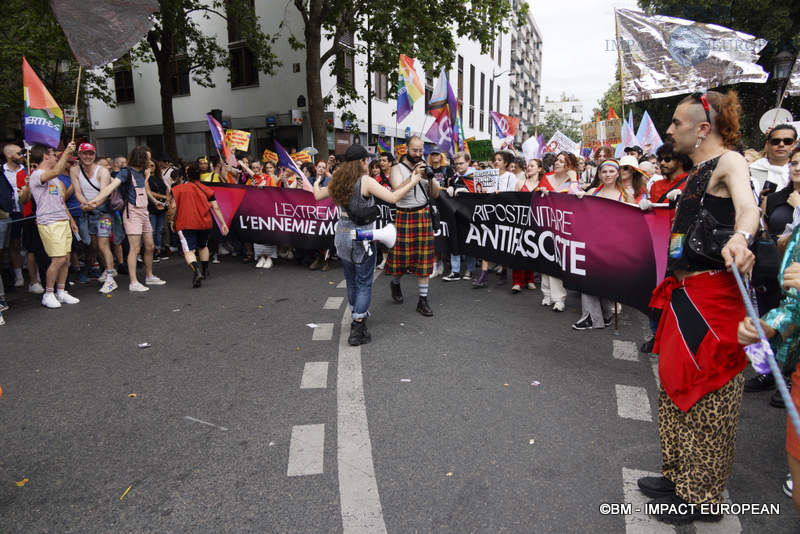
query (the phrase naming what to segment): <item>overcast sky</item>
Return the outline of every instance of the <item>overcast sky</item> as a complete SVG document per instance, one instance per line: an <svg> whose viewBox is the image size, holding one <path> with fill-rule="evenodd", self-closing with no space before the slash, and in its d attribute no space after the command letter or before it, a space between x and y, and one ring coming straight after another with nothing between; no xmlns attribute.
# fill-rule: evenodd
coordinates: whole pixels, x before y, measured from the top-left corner
<svg viewBox="0 0 800 534"><path fill-rule="evenodd" d="M564 91L569 95L575 95L584 104L584 119L590 119L592 110L613 80L616 67L617 52L612 49L608 50L606 40L615 40L615 33L613 12L614 7L638 9L635 2L603 0L529 0L530 10L542 34L543 41L542 70L542 103L546 96L556 100Z"/></svg>

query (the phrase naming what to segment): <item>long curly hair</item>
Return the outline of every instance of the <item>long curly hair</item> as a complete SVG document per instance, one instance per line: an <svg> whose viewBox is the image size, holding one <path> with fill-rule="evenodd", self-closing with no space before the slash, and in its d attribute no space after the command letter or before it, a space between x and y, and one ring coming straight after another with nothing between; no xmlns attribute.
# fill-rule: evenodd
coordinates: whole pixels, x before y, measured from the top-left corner
<svg viewBox="0 0 800 534"><path fill-rule="evenodd" d="M336 204L342 207L347 206L352 195L355 182L361 177L361 160L344 162L337 166L328 185L330 195Z"/></svg>

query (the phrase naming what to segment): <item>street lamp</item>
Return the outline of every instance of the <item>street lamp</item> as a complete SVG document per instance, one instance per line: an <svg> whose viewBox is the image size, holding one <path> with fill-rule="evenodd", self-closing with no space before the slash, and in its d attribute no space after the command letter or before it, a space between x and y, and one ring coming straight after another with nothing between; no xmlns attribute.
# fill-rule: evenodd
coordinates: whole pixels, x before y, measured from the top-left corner
<svg viewBox="0 0 800 534"><path fill-rule="evenodd" d="M777 81L784 81L788 79L794 62L794 56L789 52L784 50L776 55L773 62L773 70L772 77Z"/></svg>

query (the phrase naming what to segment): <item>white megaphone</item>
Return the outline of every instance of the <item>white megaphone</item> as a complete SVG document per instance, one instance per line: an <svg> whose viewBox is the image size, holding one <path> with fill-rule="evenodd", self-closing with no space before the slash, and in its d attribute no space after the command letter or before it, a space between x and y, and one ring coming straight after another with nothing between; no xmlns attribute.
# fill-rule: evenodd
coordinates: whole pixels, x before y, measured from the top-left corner
<svg viewBox="0 0 800 534"><path fill-rule="evenodd" d="M356 229L354 239L361 241L376 241L391 249L395 245L397 234L396 228L394 224L389 224L379 229L371 230L364 230Z"/></svg>

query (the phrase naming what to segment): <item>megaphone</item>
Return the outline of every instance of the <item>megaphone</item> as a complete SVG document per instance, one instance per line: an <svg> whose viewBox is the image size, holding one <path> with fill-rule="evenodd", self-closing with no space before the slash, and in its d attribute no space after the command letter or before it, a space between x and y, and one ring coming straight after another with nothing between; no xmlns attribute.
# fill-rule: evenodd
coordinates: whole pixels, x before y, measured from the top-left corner
<svg viewBox="0 0 800 534"><path fill-rule="evenodd" d="M361 241L376 241L391 249L395 245L397 234L396 228L394 224L388 224L382 228L374 230L364 230L356 229L354 239Z"/></svg>

